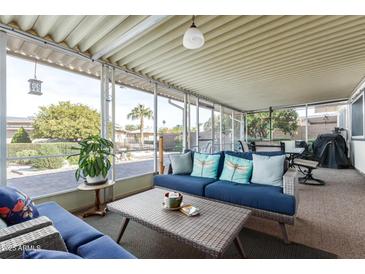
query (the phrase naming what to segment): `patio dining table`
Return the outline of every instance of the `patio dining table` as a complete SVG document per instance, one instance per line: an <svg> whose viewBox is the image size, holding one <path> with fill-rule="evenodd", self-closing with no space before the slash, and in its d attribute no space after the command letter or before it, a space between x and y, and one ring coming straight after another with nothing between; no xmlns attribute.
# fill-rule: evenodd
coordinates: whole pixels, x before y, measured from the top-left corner
<svg viewBox="0 0 365 274"><path fill-rule="evenodd" d="M290 149L285 151L285 155L286 154L288 155L289 167L293 167L294 165L294 159L298 158L305 150L305 148L292 148Z"/></svg>

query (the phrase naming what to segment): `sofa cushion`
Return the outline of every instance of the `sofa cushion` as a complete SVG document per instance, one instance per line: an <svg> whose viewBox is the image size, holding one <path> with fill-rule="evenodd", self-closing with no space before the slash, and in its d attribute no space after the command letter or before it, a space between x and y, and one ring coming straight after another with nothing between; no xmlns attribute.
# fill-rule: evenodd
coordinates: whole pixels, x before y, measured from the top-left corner
<svg viewBox="0 0 365 274"><path fill-rule="evenodd" d="M214 179L218 177L218 172L221 155L215 154L207 154L199 153L195 152L194 155L193 165L193 169L191 175L192 176L208 178L214 178Z"/></svg>
<svg viewBox="0 0 365 274"><path fill-rule="evenodd" d="M33 249L34 250L30 249L28 250L24 250L23 253L23 259L82 259L82 258L74 254L66 252L53 250Z"/></svg>
<svg viewBox="0 0 365 274"><path fill-rule="evenodd" d="M7 226L6 222L4 220L0 218L0 229L6 228Z"/></svg>
<svg viewBox="0 0 365 274"><path fill-rule="evenodd" d="M218 167L217 178L220 176L223 169L224 163L224 152L222 151L214 153L211 155L220 155L220 158ZM194 155L196 152L192 150L185 150L184 153L191 151L192 160L194 161Z"/></svg>
<svg viewBox="0 0 365 274"><path fill-rule="evenodd" d="M192 159L192 155L191 151L190 151L183 154L175 155L169 155L169 158L171 163L172 169L172 173L175 175L186 175L191 173L192 171L193 166Z"/></svg>
<svg viewBox="0 0 365 274"><path fill-rule="evenodd" d="M77 249L77 254L83 258L88 259L135 259L135 257L119 245L113 240L108 236L103 236L81 246Z"/></svg>
<svg viewBox="0 0 365 274"><path fill-rule="evenodd" d="M258 209L289 215L295 215L295 200L294 196L281 193L283 188L274 186L255 184L238 184L225 181L217 181L207 186L205 190L205 197L211 198L231 203Z"/></svg>
<svg viewBox="0 0 365 274"><path fill-rule="evenodd" d="M73 253L76 253L78 247L84 244L103 236L103 234L83 221L79 218L73 215L60 206L54 202L48 202L36 206L41 216L46 216L53 221L53 223L56 228L60 233L69 251Z"/></svg>
<svg viewBox="0 0 365 274"><path fill-rule="evenodd" d="M242 152L228 151L224 151L225 156L226 154L229 155L242 158L249 160L253 160L253 154L269 156L272 156L285 155L284 152L280 151L256 152L255 153L249 152Z"/></svg>
<svg viewBox="0 0 365 274"><path fill-rule="evenodd" d="M216 179L191 176L187 175L158 175L154 177L154 183L155 185L175 190L196 195L203 196L204 194L204 190L205 186L217 180Z"/></svg>
<svg viewBox="0 0 365 274"><path fill-rule="evenodd" d="M245 183L245 184L249 183L250 177L251 179L252 167L252 161L248 160L242 158L229 155L225 155L224 166L223 170L219 179L238 183Z"/></svg>
<svg viewBox="0 0 365 274"><path fill-rule="evenodd" d="M282 187L284 170L285 155L273 156L269 156L253 154L253 172L251 182L259 184L266 184L274 186L278 186Z"/></svg>
<svg viewBox="0 0 365 274"><path fill-rule="evenodd" d="M34 205L32 200L25 194L16 189L10 187L2 186L0 188L0 216L8 225L12 225L24 222L30 220L39 216L37 209Z"/></svg>

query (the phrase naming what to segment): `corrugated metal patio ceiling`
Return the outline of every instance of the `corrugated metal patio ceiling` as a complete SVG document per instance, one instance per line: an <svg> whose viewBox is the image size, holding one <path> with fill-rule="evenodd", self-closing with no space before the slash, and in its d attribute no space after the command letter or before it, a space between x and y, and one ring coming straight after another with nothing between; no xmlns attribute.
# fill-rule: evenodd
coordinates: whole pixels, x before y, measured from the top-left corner
<svg viewBox="0 0 365 274"><path fill-rule="evenodd" d="M365 16L197 16L196 23L205 35L206 41L204 47L198 50L188 50L182 47L182 37L191 20L191 16L168 16L160 22L109 53L101 57L103 60L164 83L195 92L242 110L248 110L264 108L271 106L296 104L348 97L356 85L364 75L365 63L365 50L363 46L365 30ZM113 43L119 36L145 20L149 16L0 16L0 22L61 44L91 56ZM15 54L36 55L40 58L78 70L95 75L99 72L98 65L91 62L84 63L76 58L41 47L33 48L25 42L21 44L13 37L9 42L9 50ZM122 74L119 79L135 85L151 85L148 83L142 83L140 79Z"/></svg>

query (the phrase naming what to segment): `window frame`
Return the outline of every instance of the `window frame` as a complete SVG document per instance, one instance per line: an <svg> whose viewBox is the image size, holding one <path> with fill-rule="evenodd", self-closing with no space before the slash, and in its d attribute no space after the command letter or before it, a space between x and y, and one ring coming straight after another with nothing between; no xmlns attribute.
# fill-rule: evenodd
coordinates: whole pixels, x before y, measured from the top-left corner
<svg viewBox="0 0 365 274"><path fill-rule="evenodd" d="M352 100L351 101L351 123L351 139L354 140L361 140L365 138L365 94L364 89ZM362 135L353 135L352 132L353 134L352 128L353 130L353 104L359 100L362 98L362 122L363 126Z"/></svg>

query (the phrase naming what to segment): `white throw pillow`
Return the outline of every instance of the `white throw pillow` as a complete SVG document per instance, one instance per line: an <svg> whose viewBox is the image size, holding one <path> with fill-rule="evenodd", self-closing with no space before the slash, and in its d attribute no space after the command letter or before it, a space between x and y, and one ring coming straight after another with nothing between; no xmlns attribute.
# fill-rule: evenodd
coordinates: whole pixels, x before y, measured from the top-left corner
<svg viewBox="0 0 365 274"><path fill-rule="evenodd" d="M285 155L271 156L267 156L263 155L253 154L253 173L251 181L252 183L269 185L282 187L283 183L284 165L285 159Z"/></svg>

